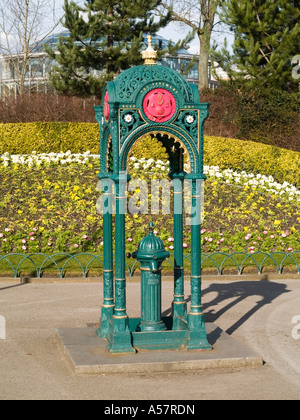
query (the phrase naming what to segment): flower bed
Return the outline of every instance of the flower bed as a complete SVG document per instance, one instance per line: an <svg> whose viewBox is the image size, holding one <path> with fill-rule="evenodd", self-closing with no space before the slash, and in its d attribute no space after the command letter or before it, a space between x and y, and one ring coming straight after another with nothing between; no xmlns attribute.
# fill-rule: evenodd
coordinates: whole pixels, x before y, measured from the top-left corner
<svg viewBox="0 0 300 420"><path fill-rule="evenodd" d="M287 182L283 182L283 184L276 182L273 176L267 176L260 174L256 174L251 173L249 174L244 171L240 172L235 171L231 169L226 169L222 171L218 166L204 166L204 173L210 177L220 179L218 180L223 180L228 184L235 183L233 184L241 185L246 187L250 187L255 190L256 188L260 190L264 193L267 192L272 195L277 195L286 197L291 201L295 200L300 202L300 190L293 185Z"/></svg>
<svg viewBox="0 0 300 420"><path fill-rule="evenodd" d="M96 188L99 160L88 152L79 155L69 152L56 154L52 153L40 155L35 153L29 156L10 156L6 153L0 160L0 173L2 181L0 185L0 254L42 252L48 254L59 252L102 252L102 217L96 213L96 204L99 194ZM202 248L205 253L222 252L226 253L243 252L250 254L258 252L283 252L290 253L300 249L299 211L300 191L294 186L286 182L279 184L270 176L234 171L230 169L222 170L218 167L205 166L205 172L208 177L205 186L205 217L202 229ZM172 252L173 246L173 221L171 216L163 215L139 215L127 214L126 219L126 235L128 252L135 250L139 242L145 235L145 226L151 221L156 221L156 230L166 245ZM133 178L148 179L150 175L155 178L166 178L169 170L167 161L133 157L130 161L130 173ZM183 248L189 254L191 240L189 227L185 225Z"/></svg>
<svg viewBox="0 0 300 420"><path fill-rule="evenodd" d="M204 147L204 163L209 166L219 165L222 170L229 168L238 171L244 171L255 174L272 175L276 181L281 183L285 181L300 187L300 153L260 143L220 137L205 136ZM0 124L0 154L7 152L11 154L25 154L35 149L38 153L47 152L66 152L69 148L75 153L83 153L88 149L93 153L97 154L99 150L99 125L95 123L72 123L50 122L34 122L30 123ZM135 145L137 158L145 157L145 148L151 152L150 156L157 160L159 148L150 136L147 141L143 140L139 145Z"/></svg>
<svg viewBox="0 0 300 420"><path fill-rule="evenodd" d="M4 168L11 167L17 168L20 165L29 168L53 167L59 165L71 164L73 163L83 165L89 164L91 159L93 158L89 150L83 154L72 154L71 151L56 153L48 153L38 154L35 150L29 155L10 155L7 151L4 155L0 156L0 163Z"/></svg>

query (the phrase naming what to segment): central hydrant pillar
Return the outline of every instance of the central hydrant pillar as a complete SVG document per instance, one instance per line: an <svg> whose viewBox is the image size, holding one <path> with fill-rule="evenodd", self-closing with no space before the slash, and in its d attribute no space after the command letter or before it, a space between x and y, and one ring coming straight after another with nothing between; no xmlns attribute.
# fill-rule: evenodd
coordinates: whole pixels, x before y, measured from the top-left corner
<svg viewBox="0 0 300 420"><path fill-rule="evenodd" d="M163 331L167 329L162 319L161 312L161 273L163 261L169 257L170 253L164 249L163 241L153 234L154 227L153 223L149 223L149 234L140 243L137 251L132 254L132 257L138 260L141 264L141 319L138 328L141 332L152 332Z"/></svg>

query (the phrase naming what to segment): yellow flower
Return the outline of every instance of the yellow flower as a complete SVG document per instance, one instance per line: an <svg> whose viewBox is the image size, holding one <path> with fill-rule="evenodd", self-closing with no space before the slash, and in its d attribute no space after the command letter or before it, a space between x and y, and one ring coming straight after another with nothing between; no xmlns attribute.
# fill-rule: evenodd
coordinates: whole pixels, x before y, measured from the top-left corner
<svg viewBox="0 0 300 420"><path fill-rule="evenodd" d="M273 226L278 226L282 223L281 222L280 220L275 220L273 224L275 225Z"/></svg>

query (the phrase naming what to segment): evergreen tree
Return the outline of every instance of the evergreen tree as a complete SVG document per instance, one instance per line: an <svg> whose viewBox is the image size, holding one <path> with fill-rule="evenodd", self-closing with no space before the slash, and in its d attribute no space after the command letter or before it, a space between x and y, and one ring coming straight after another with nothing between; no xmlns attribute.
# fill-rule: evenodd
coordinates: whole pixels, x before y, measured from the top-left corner
<svg viewBox="0 0 300 420"><path fill-rule="evenodd" d="M223 21L230 25L235 35L232 56L228 51L226 45L220 52L215 45L211 56L229 75L231 81L250 88L268 87L286 90L298 90L298 84L293 78L292 73L293 69L292 60L300 52L300 0L246 0L242 1L236 0L223 0Z"/></svg>
<svg viewBox="0 0 300 420"><path fill-rule="evenodd" d="M58 92L80 96L100 95L105 82L111 80L121 71L133 65L142 64L141 50L144 34L149 32L152 36L169 23L172 11L158 21L154 21L154 16L152 12L161 2L161 0L122 0L88 0L82 7L71 1L65 0L64 9L65 13L63 24L69 31L69 37L60 37L57 52L46 46L46 50L51 58L55 59L57 64L53 69L50 76L52 85Z"/></svg>

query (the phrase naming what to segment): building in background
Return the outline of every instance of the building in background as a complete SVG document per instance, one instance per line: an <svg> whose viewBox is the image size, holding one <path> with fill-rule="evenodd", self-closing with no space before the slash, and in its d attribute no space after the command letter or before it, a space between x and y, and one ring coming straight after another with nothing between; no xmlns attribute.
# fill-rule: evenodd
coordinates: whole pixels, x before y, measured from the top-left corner
<svg viewBox="0 0 300 420"><path fill-rule="evenodd" d="M55 60L50 59L44 49L44 44L46 44L55 50L58 44L59 36L68 36L68 32L63 32L48 37L35 47L30 55L26 71L25 84L25 92L30 93L44 93L42 94L54 93L49 82L49 75L51 67L55 64ZM17 95L19 92L20 78L22 62L22 54L14 55L0 55L0 97L6 96ZM187 68L194 56L187 49L180 49L176 56L165 55L162 60L161 64L174 70L180 72ZM198 84L198 59L185 77L188 81ZM167 48L170 41L156 34L153 38L153 42L157 44L160 49ZM217 85L217 83L210 74L210 88L214 89ZM145 49L147 46L147 36L144 37ZM225 73L221 75L224 80L227 76ZM100 72L94 70L95 75Z"/></svg>

